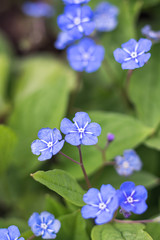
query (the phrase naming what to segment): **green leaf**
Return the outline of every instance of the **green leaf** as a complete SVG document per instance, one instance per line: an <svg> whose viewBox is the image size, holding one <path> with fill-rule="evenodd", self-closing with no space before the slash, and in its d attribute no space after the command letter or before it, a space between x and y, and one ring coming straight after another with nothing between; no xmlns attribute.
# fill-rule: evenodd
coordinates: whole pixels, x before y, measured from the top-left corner
<svg viewBox="0 0 160 240"><path fill-rule="evenodd" d="M131 181L135 183L137 185L142 185L146 187L147 188L151 188L157 185L158 185L158 177L155 176L145 171L135 172L130 176L129 177L119 176L116 171L113 167L108 167L108 166L102 169L97 175L93 175L91 178L92 185L97 186L95 187L100 188L102 184L110 184L114 187L118 189L123 182L126 181Z"/></svg>
<svg viewBox="0 0 160 240"><path fill-rule="evenodd" d="M131 79L130 90L130 96L136 108L138 118L142 121L144 122L144 124L154 128L158 128L157 127L160 122L160 93L159 95L160 89L160 69L159 65L160 51L160 44L156 44L152 46L151 53L151 57L148 62L143 68L137 69L133 72L133 75Z"/></svg>
<svg viewBox="0 0 160 240"><path fill-rule="evenodd" d="M80 211L75 211L77 212L60 217L59 219L61 223L61 228L58 234L56 239L59 240L65 239L66 240L89 240L89 238L86 231L86 222L82 217Z"/></svg>
<svg viewBox="0 0 160 240"><path fill-rule="evenodd" d="M151 235L154 240L159 240L160 238L160 223L148 223L146 226L145 232L146 231Z"/></svg>
<svg viewBox="0 0 160 240"><path fill-rule="evenodd" d="M46 208L45 206L46 211L50 212L50 213L54 214L54 215L56 218L67 213L68 213L68 211L65 207L60 201L60 199L53 197L51 197L51 196L47 194L45 200L45 204Z"/></svg>
<svg viewBox="0 0 160 240"><path fill-rule="evenodd" d="M69 95L74 85L74 81L75 77L74 73L60 62L50 57L37 57L23 61L21 62L20 66L21 74L17 82L16 86L14 90L14 95L15 107L11 116L9 120L9 125L14 129L18 136L18 143L14 157L17 161L17 166L21 169L21 173L23 176L27 174L31 171L35 171L36 167L40 165L41 163L36 156L31 153L31 144L37 137L38 131L42 128L48 127L52 128L59 127L61 121L66 111L68 105Z"/></svg>
<svg viewBox="0 0 160 240"><path fill-rule="evenodd" d="M93 229L91 234L92 240L152 240L151 236L149 236L149 234L143 230L145 228L144 225L140 224L127 224L121 223L123 224L117 223L115 224L107 224L99 226L95 226Z"/></svg>
<svg viewBox="0 0 160 240"><path fill-rule="evenodd" d="M54 191L67 200L74 204L78 206L82 206L84 205L83 198L84 193L85 193L75 179L66 172L61 170L51 170L46 172L42 171L39 171L33 174L32 175L35 180L41 183L50 189Z"/></svg>
<svg viewBox="0 0 160 240"><path fill-rule="evenodd" d="M8 127L4 125L0 125L0 156L1 162L0 173L3 173L8 167L12 162L13 160L13 154L17 140L15 133Z"/></svg>
<svg viewBox="0 0 160 240"><path fill-rule="evenodd" d="M158 150L160 150L160 136L156 137L154 137L147 140L146 139L145 145L151 148Z"/></svg>
<svg viewBox="0 0 160 240"><path fill-rule="evenodd" d="M152 130L141 123L137 120L131 117L122 114L102 112L88 112L92 122L98 122L102 128L102 132L98 139L99 139L98 144L102 147L104 147L106 143L106 137L108 132L114 133L115 137L115 142L111 143L108 149L107 148L107 153L106 157L109 162L112 159L116 156L122 154L124 150L134 148L141 143L151 134ZM89 175L96 171L102 164L102 158L101 153L97 150L95 146L82 146L82 150L84 163L86 170ZM83 177L82 171L78 165L74 164L67 159L63 158L62 163L59 167L64 169L69 172L73 175L78 179ZM78 161L79 157L77 148L66 144L63 150L64 153Z"/></svg>

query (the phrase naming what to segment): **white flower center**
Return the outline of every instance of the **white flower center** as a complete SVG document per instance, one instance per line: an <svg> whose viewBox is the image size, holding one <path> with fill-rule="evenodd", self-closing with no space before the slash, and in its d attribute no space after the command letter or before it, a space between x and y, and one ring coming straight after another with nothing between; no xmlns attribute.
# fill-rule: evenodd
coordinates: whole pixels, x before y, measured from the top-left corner
<svg viewBox="0 0 160 240"><path fill-rule="evenodd" d="M90 56L88 53L84 53L83 55L83 59L86 60L88 60Z"/></svg>
<svg viewBox="0 0 160 240"><path fill-rule="evenodd" d="M129 163L126 161L124 161L122 165L124 167L122 168L128 169L129 167Z"/></svg>
<svg viewBox="0 0 160 240"><path fill-rule="evenodd" d="M45 230L47 229L47 224L43 223L41 223L41 228Z"/></svg>
<svg viewBox="0 0 160 240"><path fill-rule="evenodd" d="M102 202L100 203L99 204L99 209L104 210L106 208L106 204Z"/></svg>
<svg viewBox="0 0 160 240"><path fill-rule="evenodd" d="M132 52L131 55L132 58L136 58L137 56L137 52Z"/></svg>
<svg viewBox="0 0 160 240"><path fill-rule="evenodd" d="M81 19L78 17L77 16L74 20L74 24L77 25L79 25L81 23Z"/></svg>
<svg viewBox="0 0 160 240"><path fill-rule="evenodd" d="M84 130L84 128L80 128L78 129L79 133L84 133L85 128Z"/></svg>
<svg viewBox="0 0 160 240"><path fill-rule="evenodd" d="M134 201L132 197L130 195L127 199L128 204L129 203L133 203Z"/></svg>
<svg viewBox="0 0 160 240"><path fill-rule="evenodd" d="M54 143L50 142L48 143L47 144L48 148L52 147L54 145L52 144Z"/></svg>

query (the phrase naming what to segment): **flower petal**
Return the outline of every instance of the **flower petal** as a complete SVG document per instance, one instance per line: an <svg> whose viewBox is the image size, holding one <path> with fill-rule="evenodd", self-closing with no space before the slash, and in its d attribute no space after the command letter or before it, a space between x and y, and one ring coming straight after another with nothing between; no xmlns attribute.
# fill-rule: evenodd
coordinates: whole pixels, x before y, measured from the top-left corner
<svg viewBox="0 0 160 240"><path fill-rule="evenodd" d="M31 228L32 225L38 223L36 224L40 224L41 223L39 215L36 211L35 213L32 214L28 221L28 224Z"/></svg>
<svg viewBox="0 0 160 240"><path fill-rule="evenodd" d="M113 53L115 60L120 63L123 63L126 58L130 58L130 55L126 52L123 50L119 48L117 48Z"/></svg>
<svg viewBox="0 0 160 240"><path fill-rule="evenodd" d="M55 155L62 149L65 141L63 140L59 142L56 142L58 143L53 146L52 154Z"/></svg>
<svg viewBox="0 0 160 240"><path fill-rule="evenodd" d="M55 219L53 223L54 224L49 225L49 229L55 230L54 231L54 233L58 233L59 229L60 231L61 224L59 220Z"/></svg>
<svg viewBox="0 0 160 240"><path fill-rule="evenodd" d="M5 229L0 229L0 239L3 240L8 240L8 229L3 228Z"/></svg>
<svg viewBox="0 0 160 240"><path fill-rule="evenodd" d="M17 226L11 225L13 226L8 227L9 237L10 235L11 240L13 239L13 240L20 237L20 232Z"/></svg>
<svg viewBox="0 0 160 240"><path fill-rule="evenodd" d="M135 187L135 190L134 199L142 200L145 201L147 199L148 195L148 193L145 187L141 185L139 185Z"/></svg>
<svg viewBox="0 0 160 240"><path fill-rule="evenodd" d="M73 120L75 123L76 121L79 127L80 128L84 128L84 127L88 121L89 124L91 121L91 119L90 119L88 114L84 112L78 112L75 114L75 118L74 116Z"/></svg>
<svg viewBox="0 0 160 240"><path fill-rule="evenodd" d="M132 212L136 214L140 214L144 213L147 209L148 207L146 203L144 202L146 201L140 201L142 202L137 202L135 205L134 211L133 209Z"/></svg>
<svg viewBox="0 0 160 240"><path fill-rule="evenodd" d="M98 196L100 193L98 189L94 188L90 188L86 194L84 194L83 199L84 202L88 204L94 204L99 205L100 200Z"/></svg>
<svg viewBox="0 0 160 240"><path fill-rule="evenodd" d="M146 53L146 55L144 52L144 54L140 56L137 58L139 63L140 68L141 67L144 66L145 63L148 62L149 58L150 60L151 54L150 53Z"/></svg>
<svg viewBox="0 0 160 240"><path fill-rule="evenodd" d="M135 188L135 184L134 183L130 181L127 181L123 183L122 184L120 188L121 191L126 193L127 197L128 195L129 197Z"/></svg>
<svg viewBox="0 0 160 240"><path fill-rule="evenodd" d="M138 47L137 52L139 53L145 51L143 52L148 52L151 48L152 44L151 40L145 39L146 38L141 38L138 42Z"/></svg>
<svg viewBox="0 0 160 240"><path fill-rule="evenodd" d="M86 127L85 132L90 132L94 134L95 136L99 136L101 133L101 128L99 124L97 123L91 123Z"/></svg>
<svg viewBox="0 0 160 240"><path fill-rule="evenodd" d="M60 132L57 128L54 128L53 131L53 143L58 140L61 140L62 138L62 136Z"/></svg>
<svg viewBox="0 0 160 240"><path fill-rule="evenodd" d="M130 53L135 51L136 46L137 42L135 39L130 39L129 41L121 45L124 50L124 48L127 49Z"/></svg>
<svg viewBox="0 0 160 240"><path fill-rule="evenodd" d="M87 205L85 206L83 206L81 210L82 217L86 219L91 218L95 218L97 213L99 210L99 208L97 207L95 207Z"/></svg>
<svg viewBox="0 0 160 240"><path fill-rule="evenodd" d="M135 69L140 67L139 64L134 61L136 60L128 60L130 61L126 61L122 63L122 69L132 69L130 70Z"/></svg>
<svg viewBox="0 0 160 240"><path fill-rule="evenodd" d="M77 131L77 129L75 125L75 124L72 123L69 119L65 118L61 121L61 124L60 129L63 134L67 134L71 132L72 131Z"/></svg>
<svg viewBox="0 0 160 240"><path fill-rule="evenodd" d="M39 130L38 134L38 138L47 142L52 142L53 130L50 128L41 128L43 129Z"/></svg>
<svg viewBox="0 0 160 240"><path fill-rule="evenodd" d="M52 155L51 148L49 148L46 150L41 152L41 154L38 158L39 161L42 161L47 160L52 158Z"/></svg>
<svg viewBox="0 0 160 240"><path fill-rule="evenodd" d="M43 239L55 239L56 238L56 234L47 230L45 230L43 235L42 236Z"/></svg>
<svg viewBox="0 0 160 240"><path fill-rule="evenodd" d="M41 211L40 218L42 223L44 223L48 224L48 222L53 221L54 221L55 218L54 215L53 215L50 213L46 211L42 212Z"/></svg>
<svg viewBox="0 0 160 240"><path fill-rule="evenodd" d="M94 135L85 133L82 139L82 144L85 145L96 145L98 141L98 138L95 136Z"/></svg>
<svg viewBox="0 0 160 240"><path fill-rule="evenodd" d="M102 198L102 199L105 204L108 200L109 199L110 199L114 196L116 195L116 191L115 188L113 188L110 184L104 185L104 183L101 187L100 191Z"/></svg>
<svg viewBox="0 0 160 240"><path fill-rule="evenodd" d="M79 133L70 133L65 136L65 141L72 145L77 146L81 144L81 142L80 138Z"/></svg>
<svg viewBox="0 0 160 240"><path fill-rule="evenodd" d="M105 210L103 211L99 214L95 220L95 223L99 225L106 223L112 220L113 216L113 213L109 212L106 212Z"/></svg>
<svg viewBox="0 0 160 240"><path fill-rule="evenodd" d="M31 145L31 149L33 154L38 155L42 152L40 151L44 149L48 149L48 148L47 144L43 142L40 140L37 140L33 141Z"/></svg>

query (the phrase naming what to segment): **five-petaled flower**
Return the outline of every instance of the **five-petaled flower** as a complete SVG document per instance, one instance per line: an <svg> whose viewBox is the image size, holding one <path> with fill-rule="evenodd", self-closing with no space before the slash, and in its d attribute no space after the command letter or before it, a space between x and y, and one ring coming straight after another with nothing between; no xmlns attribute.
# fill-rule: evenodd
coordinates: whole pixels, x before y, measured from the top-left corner
<svg viewBox="0 0 160 240"><path fill-rule="evenodd" d="M3 240L26 240L22 237L20 237L20 232L17 226L11 225L13 226L9 226L8 229L4 228L0 229L0 239Z"/></svg>
<svg viewBox="0 0 160 240"><path fill-rule="evenodd" d="M82 4L87 3L91 0L64 0L62 1L66 4Z"/></svg>
<svg viewBox="0 0 160 240"><path fill-rule="evenodd" d="M54 8L50 5L46 3L40 2L33 2L27 1L29 2L25 2L22 7L23 12L27 15L30 16L37 18L44 17L48 17L48 18L53 16L55 11L54 12Z"/></svg>
<svg viewBox="0 0 160 240"><path fill-rule="evenodd" d="M64 144L64 140L61 140L62 138L61 134L59 130L55 128L54 129L46 128L42 128L38 133L38 138L40 139L35 140L31 145L31 147L33 154L37 155L41 155L38 158L38 160L43 161L51 158L52 156L57 154L62 148Z"/></svg>
<svg viewBox="0 0 160 240"><path fill-rule="evenodd" d="M96 45L94 41L92 39L86 38L84 39L83 39L76 45L70 46L67 50L67 57L71 67L75 70L80 72L85 71L89 73L96 71L100 67L103 60L104 59L105 51L103 47L99 45Z"/></svg>
<svg viewBox="0 0 160 240"><path fill-rule="evenodd" d="M68 32L75 40L78 39L79 39L85 35L90 35L93 31L95 27L94 24L93 20L92 22L93 13L90 7L88 6L82 6L82 7L78 5L67 5L64 10L64 14L60 15L57 19L58 26L59 26L62 31L68 31Z"/></svg>
<svg viewBox="0 0 160 240"><path fill-rule="evenodd" d="M117 156L115 159L115 163L116 163L115 167L117 172L119 175L128 176L132 174L134 170L135 171L140 171L142 167L142 163L139 157L134 150L125 150L123 154L125 156Z"/></svg>
<svg viewBox="0 0 160 240"><path fill-rule="evenodd" d="M95 223L98 224L103 224L108 222L112 220L113 216L119 205L118 200L116 193L116 190L109 184L107 185L102 185L100 191L97 189L93 188L89 189L87 193L83 195L83 201L89 205L87 205L83 206L81 210L82 217L86 219L91 218L95 218Z"/></svg>
<svg viewBox="0 0 160 240"><path fill-rule="evenodd" d="M76 116L73 118L74 123L72 123L69 119L65 118L62 120L60 130L66 135L65 138L66 142L70 143L72 145L77 146L82 144L85 145L93 145L97 144L98 140L97 135L98 137L101 133L101 128L99 124L95 123L90 123L91 121L87 113L83 112L78 112L74 115Z"/></svg>
<svg viewBox="0 0 160 240"><path fill-rule="evenodd" d="M132 182L128 182L130 181L126 182L125 182L121 185L120 190L117 190L117 195L119 200L119 204L123 210L124 209L127 212L132 212L136 214L141 214L145 212L147 208L146 200L148 195L147 191L144 186L141 185L135 186L136 185Z"/></svg>
<svg viewBox="0 0 160 240"><path fill-rule="evenodd" d="M106 32L107 32L111 31L115 29L118 23L117 18L119 11L117 7L107 2L101 2L96 8L94 12L94 17L95 27L97 31Z"/></svg>
<svg viewBox="0 0 160 240"><path fill-rule="evenodd" d="M58 232L61 226L61 224L59 220L55 219L54 215L53 215L48 212L43 212L40 214L36 213L33 213L29 219L28 223L31 228L31 229L35 236L42 236L43 239L55 239Z"/></svg>
<svg viewBox="0 0 160 240"><path fill-rule="evenodd" d="M122 49L119 48L114 51L114 56L116 61L122 64L122 69L134 69L142 67L149 59L151 55L150 53L145 53L147 52L151 49L152 43L150 40L141 38L138 42L136 40L132 39L131 39L127 42L123 44L122 45Z"/></svg>

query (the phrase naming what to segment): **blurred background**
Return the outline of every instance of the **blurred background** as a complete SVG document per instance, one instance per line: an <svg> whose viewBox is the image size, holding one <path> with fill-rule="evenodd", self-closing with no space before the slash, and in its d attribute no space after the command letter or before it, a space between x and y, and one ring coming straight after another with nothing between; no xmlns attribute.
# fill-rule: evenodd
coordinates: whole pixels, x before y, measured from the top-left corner
<svg viewBox="0 0 160 240"><path fill-rule="evenodd" d="M149 202L150 206L144 217L156 216L160 209L159 182L160 170L160 136L159 131L160 109L160 44L156 43L152 50L152 59L150 65L136 71L131 82L129 96L132 103L128 105L124 93L124 86L127 72L122 70L120 64L116 63L113 57L113 51L131 38L139 39L142 35L140 29L149 23L154 30L160 30L160 0L114 0L108 1L119 8L118 26L113 32L101 33L97 36L98 42L105 47L106 53L105 60L99 70L95 73L90 74L84 73L80 74L72 70L67 61L65 50L57 50L54 46L59 30L57 24L57 16L63 12L64 5L61 0L43 1L52 7L53 15L49 17L36 17L27 15L23 10L24 0L1 0L0 7L0 227L6 227L14 222L23 231L27 229L27 220L32 213L36 211L40 212L44 210L52 211L58 216L67 212L62 205L56 213L57 206L62 200L31 178L29 174L39 170L45 170L57 168L65 169L75 176L83 185L81 171L58 156L54 157L49 161L41 162L31 153L30 146L33 140L37 138L38 130L43 127L59 128L61 119L65 116L72 118L77 111L96 111L113 112L117 114L112 119L112 125L108 119L106 130L118 136L118 142L114 144L109 155L109 160L113 159L117 154L122 154L123 150L133 147L139 154L143 162L143 175L134 175L133 179L139 184L145 184L150 192ZM91 147L88 153L84 152L86 159L86 167L91 177L101 165L98 159L102 158ZM105 176L105 168L99 180L94 182L95 186L99 187L102 182L113 184L116 188L126 179L118 176L113 169L106 170L110 173ZM117 115L121 118L122 114L139 119L151 132L150 139L146 141L147 135L145 131L141 131L131 121L126 121L123 127L117 125L118 120ZM77 153L68 145L64 147L63 151L77 158ZM132 142L132 132L136 130L140 140ZM93 10L100 1L92 0L89 3ZM74 207L65 202L71 212ZM129 137L121 136L127 134L128 128L131 133ZM107 132L104 132L102 138L104 139Z"/></svg>

